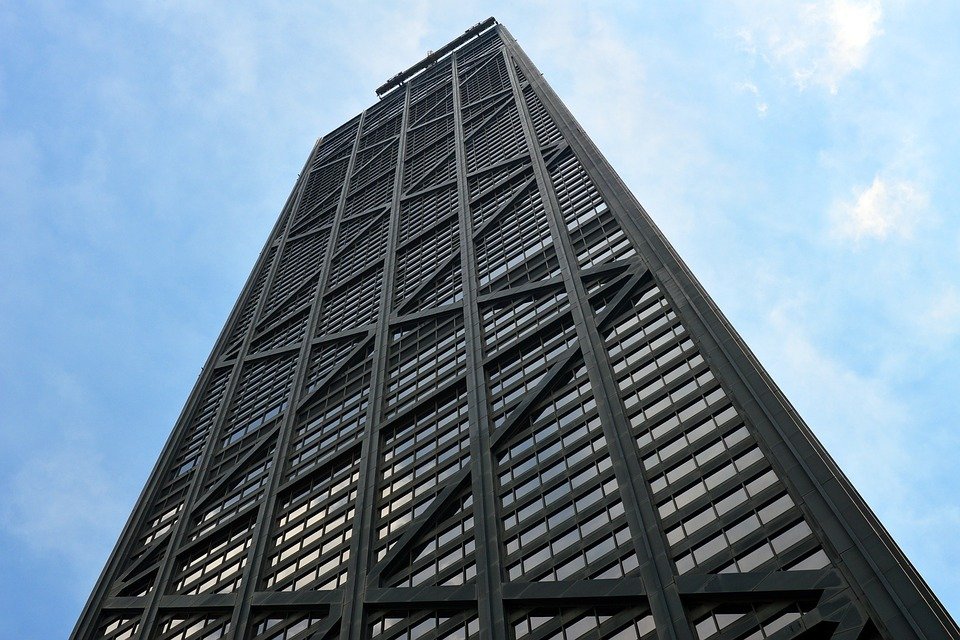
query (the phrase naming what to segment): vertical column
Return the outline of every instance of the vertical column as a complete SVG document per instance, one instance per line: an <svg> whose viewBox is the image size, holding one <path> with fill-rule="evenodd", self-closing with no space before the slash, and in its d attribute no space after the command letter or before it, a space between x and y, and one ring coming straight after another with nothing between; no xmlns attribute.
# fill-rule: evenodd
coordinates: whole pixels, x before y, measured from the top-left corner
<svg viewBox="0 0 960 640"><path fill-rule="evenodd" d="M379 453L379 426L389 346L389 320L393 298L396 257L397 231L400 209L400 202L410 103L410 88L406 86L398 149L398 159L394 180L379 310L374 337L374 348L371 387L362 443L357 499L357 510L351 543L349 577L344 593L341 628L341 639L358 640L364 636L364 602L367 586L367 574L370 567L374 512L376 504L377 469Z"/></svg>
<svg viewBox="0 0 960 640"><path fill-rule="evenodd" d="M266 489L253 533L254 541L249 550L242 583L237 595L238 599L231 618L231 627L237 637L244 637L249 626L250 611L253 594L257 589L270 538L272 518L277 500L277 491L283 479L284 463L293 431L302 389L309 366L312 338L315 334L321 308L321 303L326 287L340 223L342 219L351 177L354 169L364 124L365 112L360 115L354 140L322 264L318 273L318 281L311 304L308 321L286 405L288 409L280 427L278 442L274 450Z"/></svg>
<svg viewBox="0 0 960 640"><path fill-rule="evenodd" d="M578 338L595 398L627 517L641 563L640 569L659 637L672 640L692 640L693 636L673 579L673 570L649 490L646 486L628 429L619 410L619 395L613 385L614 377L605 353L605 346L596 325L559 204L537 140L535 129L522 92L513 62L516 45L498 24L505 44L506 63L516 104L519 110L536 180L544 205L569 300Z"/></svg>
<svg viewBox="0 0 960 640"><path fill-rule="evenodd" d="M231 370L229 378L214 420L206 437L200 457L200 463L194 471L182 510L170 534L170 542L165 554L152 591L148 596L140 628L140 638L150 638L153 634L160 602L171 576L178 552L187 532L194 503L201 488L212 458L211 448L222 428L239 381L244 357L248 350L256 328L257 319L262 312L270 285L275 276L284 242L307 181L309 164L320 145L319 140L307 160L288 204L291 207L285 219L282 214L262 253L261 257L247 284L247 291L240 298L235 313L247 302L246 297L253 292L253 284L260 269L267 266L265 262L271 246L278 244L269 273L260 292L256 307ZM211 356L210 369L219 354L219 345ZM225 331L221 336L221 342L225 342L229 333Z"/></svg>
<svg viewBox="0 0 960 640"><path fill-rule="evenodd" d="M502 596L502 577L493 467L483 365L482 337L480 333L480 317L477 305L478 287L475 268L475 249L472 238L472 220L469 210L469 194L467 182L461 97L456 52L452 55L454 124L459 217L461 267L463 282L463 300L465 335L467 350L467 378L471 472L475 522L479 524L475 531L478 597L478 613L481 629L490 632L486 637L499 640L506 637L506 622Z"/></svg>

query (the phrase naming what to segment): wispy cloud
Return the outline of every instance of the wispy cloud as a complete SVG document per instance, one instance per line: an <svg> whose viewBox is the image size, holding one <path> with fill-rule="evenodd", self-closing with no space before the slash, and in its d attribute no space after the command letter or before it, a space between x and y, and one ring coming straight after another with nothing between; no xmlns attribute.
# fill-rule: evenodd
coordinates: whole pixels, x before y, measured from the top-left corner
<svg viewBox="0 0 960 640"><path fill-rule="evenodd" d="M909 494L909 471L914 450L905 445L910 427L910 415L903 401L884 377L867 371L857 371L842 359L818 346L818 339L811 333L818 328L813 320L813 309L819 305L815 297L795 295L781 299L769 314L763 335L758 336L757 345L766 356L768 364L780 383L794 391L793 401L811 401L809 405L801 404L798 408L830 452L839 457L840 465L857 486L875 498L883 496L887 506Z"/></svg>
<svg viewBox="0 0 960 640"><path fill-rule="evenodd" d="M53 554L82 574L95 571L103 561L101 549L116 535L116 523L122 520L125 507L116 495L116 487L100 465L102 458L96 448L79 442L68 442L43 455L27 460L5 487L6 496L0 508L0 521L4 530L20 539L27 548L38 554Z"/></svg>
<svg viewBox="0 0 960 640"><path fill-rule="evenodd" d="M920 320L929 337L936 340L936 345L942 345L944 340L956 337L960 332L960 292L955 285L946 285L933 293L926 312L920 314Z"/></svg>
<svg viewBox="0 0 960 640"><path fill-rule="evenodd" d="M919 221L923 218L929 202L929 195L918 183L909 180L884 177L878 174L868 187L855 189L852 198L835 203L831 210L832 232L836 237L858 241L870 238L883 240L891 236L910 237Z"/></svg>
<svg viewBox="0 0 960 640"><path fill-rule="evenodd" d="M767 115L768 109L768 104L763 99L759 89L756 84L750 81L738 83L737 90L751 94L755 99L755 105L758 116L763 117Z"/></svg>
<svg viewBox="0 0 960 640"><path fill-rule="evenodd" d="M689 229L714 222L704 220L696 202L716 197L728 187L725 178L726 166L711 153L701 135L703 118L709 117L700 110L701 105L678 100L672 92L658 91L658 81L648 77L648 68L657 62L642 52L661 46L655 39L644 41L634 37L609 12L591 9L585 12L577 5L562 4L550 5L543 18L530 25L528 40L522 42L572 112L655 218L667 228L673 241L682 244Z"/></svg>
<svg viewBox="0 0 960 640"><path fill-rule="evenodd" d="M126 507L122 495L126 493L109 474L93 430L83 418L63 419L59 427L46 432L45 445L10 465L10 475L3 478L0 494L0 530L18 539L24 548L37 555L56 558L68 572L81 577L94 573L103 562L102 549L108 546L117 533L117 523L122 521ZM83 414L89 402L88 391L80 381L66 371L48 371L45 381L65 415ZM22 428L15 431L26 439L28 430Z"/></svg>
<svg viewBox="0 0 960 640"><path fill-rule="evenodd" d="M750 4L743 12L747 23L737 31L745 51L763 58L771 66L788 74L790 78L801 90L813 85L825 86L831 93L836 93L842 80L851 73L863 67L867 60L871 43L884 32L881 27L883 11L879 0L831 0L799 4L794 3Z"/></svg>

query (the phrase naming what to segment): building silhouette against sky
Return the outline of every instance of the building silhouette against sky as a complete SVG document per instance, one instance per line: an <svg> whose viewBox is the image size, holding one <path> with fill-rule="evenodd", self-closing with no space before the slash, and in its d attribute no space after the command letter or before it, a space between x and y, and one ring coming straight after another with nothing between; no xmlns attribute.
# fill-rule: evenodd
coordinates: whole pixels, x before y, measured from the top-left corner
<svg viewBox="0 0 960 640"><path fill-rule="evenodd" d="M77 640L139 638L171 640L377 638L853 639L960 638L955 623L507 31L490 19L378 88L379 102L317 142L73 634Z"/></svg>

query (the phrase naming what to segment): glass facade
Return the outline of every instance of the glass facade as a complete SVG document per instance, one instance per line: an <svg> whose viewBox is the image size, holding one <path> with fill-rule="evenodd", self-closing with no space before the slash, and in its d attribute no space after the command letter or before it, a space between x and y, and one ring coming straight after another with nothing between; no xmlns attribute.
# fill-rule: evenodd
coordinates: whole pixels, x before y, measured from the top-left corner
<svg viewBox="0 0 960 640"><path fill-rule="evenodd" d="M317 142L73 635L77 640L249 638L259 640L512 638L518 640L841 638L853 640L957 637L957 627L506 30L489 19L383 88L380 101Z"/></svg>

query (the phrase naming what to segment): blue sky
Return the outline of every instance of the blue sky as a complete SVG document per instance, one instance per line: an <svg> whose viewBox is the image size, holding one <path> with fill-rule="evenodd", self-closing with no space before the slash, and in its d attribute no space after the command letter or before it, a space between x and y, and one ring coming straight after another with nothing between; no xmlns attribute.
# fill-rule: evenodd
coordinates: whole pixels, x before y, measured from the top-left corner
<svg viewBox="0 0 960 640"><path fill-rule="evenodd" d="M491 13L507 25L654 218L954 615L960 614L960 421L960 219L954 205L960 200L960 84L960 4L863 0L803 3L588 3L479 3L290 2L268 10L258 3L146 2L0 2L0 513L0 629L10 637L44 639L67 636L315 139L375 101L374 87Z"/></svg>

